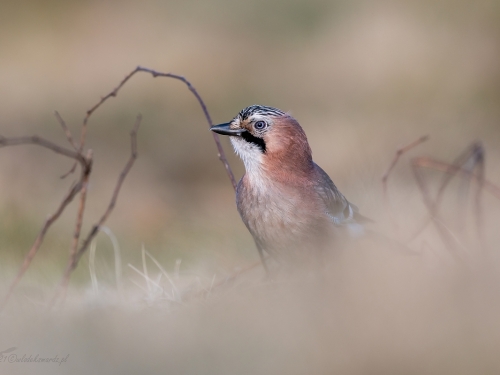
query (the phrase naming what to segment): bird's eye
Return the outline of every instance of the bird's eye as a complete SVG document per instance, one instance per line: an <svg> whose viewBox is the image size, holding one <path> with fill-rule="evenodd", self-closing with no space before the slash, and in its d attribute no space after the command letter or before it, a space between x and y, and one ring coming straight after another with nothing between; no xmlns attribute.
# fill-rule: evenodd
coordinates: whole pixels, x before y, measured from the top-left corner
<svg viewBox="0 0 500 375"><path fill-rule="evenodd" d="M265 128L266 128L267 125L265 121L260 120L260 121L255 122L254 127L257 130L261 130Z"/></svg>

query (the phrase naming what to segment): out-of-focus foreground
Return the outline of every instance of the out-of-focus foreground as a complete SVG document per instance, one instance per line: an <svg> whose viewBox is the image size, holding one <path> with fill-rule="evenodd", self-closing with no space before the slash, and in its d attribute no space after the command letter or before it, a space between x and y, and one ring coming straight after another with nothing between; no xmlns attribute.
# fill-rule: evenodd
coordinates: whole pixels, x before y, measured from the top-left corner
<svg viewBox="0 0 500 375"><path fill-rule="evenodd" d="M226 277L258 260L252 240L235 210L234 193L221 164L201 110L191 93L180 82L143 75L135 76L117 96L97 111L90 121L87 146L94 150L94 170L90 184L84 234L95 222L110 199L116 179L129 155L128 133L138 112L144 116L138 138L139 159L128 177L107 227L119 245L123 267L123 301L116 290L112 240L103 233L96 240L95 269L90 273L87 254L73 276L65 311L40 315L64 269L76 216L76 201L55 225L1 318L0 352L15 347L9 354L47 357L71 355L63 365L0 361L1 373L221 373L384 373L499 373L497 353L500 346L498 258L500 202L485 193L482 199L483 246L476 238L474 212L476 184L464 189L466 179L455 179L446 191L441 215L463 259L457 262L432 225L407 245L421 254L409 256L383 241L363 242L350 249L339 250L322 282L309 278L266 283L257 269L231 283L215 288ZM0 6L0 135L7 136L38 134L58 142L67 142L52 112L58 110L76 135L86 111L137 65L186 76L202 95L215 123L229 121L242 107L258 103L290 111L305 128L316 162L326 170L343 193L375 222L371 230L406 243L428 213L408 163L411 157L424 154L449 163L474 141L481 140L486 151L485 177L500 184L500 36L500 2L484 0L382 2L319 0L187 1L51 2L3 2ZM71 167L71 162L34 146L0 148L0 293L4 294L47 215L52 212L75 177L58 178ZM397 232L383 199L381 178L399 147L427 134L430 140L404 155L389 178L389 197ZM434 195L443 173L430 170L424 175ZM223 139L232 168L239 178L244 169ZM194 299L180 296L188 284L207 291ZM141 277L144 257L149 266L149 278Z"/></svg>

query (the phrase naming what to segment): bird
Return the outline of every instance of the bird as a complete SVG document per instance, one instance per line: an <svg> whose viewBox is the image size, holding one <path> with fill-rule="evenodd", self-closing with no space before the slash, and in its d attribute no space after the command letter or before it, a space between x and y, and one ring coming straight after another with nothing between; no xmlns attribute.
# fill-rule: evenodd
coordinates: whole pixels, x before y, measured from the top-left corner
<svg viewBox="0 0 500 375"><path fill-rule="evenodd" d="M288 113L276 108L260 105L252 105L243 109L229 122L213 126L209 129L218 134L228 136L235 152L243 162L246 171L236 187L236 205L242 220L253 237L263 265L267 272L266 259L273 258L278 260L303 259L313 253L330 246L332 238L361 236L364 231L364 224L370 220L359 214L358 208L347 200L337 188L327 173L312 160L312 152L305 133L297 120Z"/></svg>

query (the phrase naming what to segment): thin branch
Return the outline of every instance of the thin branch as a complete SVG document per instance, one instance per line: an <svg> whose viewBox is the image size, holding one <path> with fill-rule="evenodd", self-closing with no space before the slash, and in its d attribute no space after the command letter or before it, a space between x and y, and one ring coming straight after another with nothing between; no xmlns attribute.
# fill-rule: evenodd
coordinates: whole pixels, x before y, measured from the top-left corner
<svg viewBox="0 0 500 375"><path fill-rule="evenodd" d="M61 295L64 301L64 299L71 274L77 266L79 261L92 241L99 232L101 227L106 221L113 210L116 204L120 190L125 179L133 165L137 157L137 132L141 122L142 118L139 114L130 135L131 141L131 155L124 168L120 174L109 204L106 210L99 220L92 228L80 247L70 258L61 281L57 290L49 304L49 308L53 307Z"/></svg>
<svg viewBox="0 0 500 375"><path fill-rule="evenodd" d="M382 181L384 185L385 186L386 186L387 180L390 174L402 155L404 154L413 148L428 140L430 136L426 135L425 135L405 146L397 150L393 159L388 169L384 174L382 177Z"/></svg>
<svg viewBox="0 0 500 375"><path fill-rule="evenodd" d="M468 174L461 174L470 181L473 179L472 174L476 176L478 187L475 197L474 204L474 213L475 217L476 233L482 248L484 249L484 241L482 231L482 209L481 200L484 184L484 178L485 150L480 142L474 142L468 147L453 161L451 165L461 169ZM438 208L441 203L445 188L454 177L459 174L458 170L444 174L443 179L434 203L433 211L437 212ZM460 196L459 207L460 210L465 211L467 204L467 191L464 196ZM457 215L459 218L466 216L462 213ZM477 170L477 174L473 171Z"/></svg>
<svg viewBox="0 0 500 375"><path fill-rule="evenodd" d="M138 66L136 69L138 71L147 72L153 75L153 77L167 77L179 80L186 84L189 90L191 91L198 101L203 111L210 128L213 124L206 106L198 92L186 78L182 76L169 73L163 73L159 72L146 68ZM216 133L212 132L212 135L218 151L218 155L219 159L223 164L225 168L227 174L232 184L234 189L236 190L237 184L233 173L230 167L221 144L219 137Z"/></svg>
<svg viewBox="0 0 500 375"><path fill-rule="evenodd" d="M21 266L15 278L9 287L6 295L0 305L0 309L4 309L3 308L11 296L14 290L24 275L43 242L47 232L52 225L60 216L66 207L83 188L85 176L90 173L91 165L91 160L86 158L80 153L60 146L50 141L35 135L36 136L6 138L0 136L0 147L24 145L37 145L50 150L54 152L71 158L81 165L82 172L79 181L71 187L59 206L53 214L47 218L32 246L30 250L25 257Z"/></svg>
<svg viewBox="0 0 500 375"><path fill-rule="evenodd" d="M80 151L82 150L85 144L86 137L87 131L87 124L90 117L105 101L112 97L116 97L117 93L126 82L137 72L137 68L131 72L120 82L118 86L109 93L100 99L98 103L97 103L91 108L87 111L83 121L80 139Z"/></svg>
<svg viewBox="0 0 500 375"><path fill-rule="evenodd" d="M77 194L81 192L80 202L70 254L70 258L59 288L50 304L53 304L62 290L65 294L71 273L76 267L79 260L89 245L111 213L116 203L121 186L137 156L137 146L136 135L141 120L139 116L131 133L131 141L132 145L131 156L119 178L109 205L99 222L93 226L90 232L78 250L77 248L80 237L86 198L86 190L92 166L92 155L84 156L83 151L85 145L88 123L91 115L108 99L116 96L118 92L130 78L138 72L145 72L157 77L167 77L182 81L195 96L202 109L209 126L213 125L206 106L199 94L189 81L184 77L169 73L163 73L138 66L121 81L118 86L105 96L97 103L87 111L82 126L79 146L75 142L69 129L60 115L56 111L55 115L63 130L68 141L75 150L68 149L38 136L7 138L0 136L0 147L33 144L49 149L56 153L72 158L75 162L71 169L63 178L75 171L77 164L82 166L81 176L75 185L71 187L56 211L46 221L32 247L26 256L16 278L13 282L4 301L4 305L28 268L33 258L40 247L49 228L60 216L64 210ZM212 133L218 150L218 156L224 166L234 188L236 188L236 182L221 145L217 134Z"/></svg>
<svg viewBox="0 0 500 375"><path fill-rule="evenodd" d="M77 212L77 216L71 249L70 252L70 257L74 257L77 251L79 241L82 227L86 201L87 194L87 190L90 177L92 162L92 150L88 150L86 158L88 161L88 167L84 172L82 179L82 186L80 194L80 198L79 207Z"/></svg>
<svg viewBox="0 0 500 375"><path fill-rule="evenodd" d="M482 196L485 180L485 151L482 145L479 142L474 150L473 158L474 156L474 161L477 166L477 178L478 186L475 197L475 204L476 230L480 245L484 253L487 249L486 242L484 234L483 218L482 211Z"/></svg>
<svg viewBox="0 0 500 375"><path fill-rule="evenodd" d="M0 309L2 311L14 290L24 275L30 265L32 260L38 251L48 230L51 226L60 216L66 207L73 199L80 190L81 188L81 183L77 183L76 185L72 186L55 212L47 218L35 241L30 250L25 257L21 266L15 278L9 287L6 295L3 299L0 305Z"/></svg>
<svg viewBox="0 0 500 375"><path fill-rule="evenodd" d="M478 181L479 177L474 173L466 169L444 162L428 157L418 157L412 162L418 164L418 168L426 168L441 171L449 174L458 173L471 177L477 181ZM490 194L500 200L500 187L494 184L485 178L483 182L485 191L489 192Z"/></svg>
<svg viewBox="0 0 500 375"><path fill-rule="evenodd" d="M460 169L468 172L465 177L471 178L471 174L478 162L479 163L484 162L484 158L478 156L480 153L484 157L484 149L480 143L475 142L467 148L450 164L457 169L451 171L443 176L442 182L437 194L435 202L435 211L437 211L437 206L441 203L442 197L446 188L451 180L457 175ZM472 160L473 168L469 170L469 169L464 167L468 161Z"/></svg>
<svg viewBox="0 0 500 375"><path fill-rule="evenodd" d="M405 146L397 150L391 163L389 167L382 177L383 194L385 203L386 209L389 214L394 228L396 233L399 233L399 228L393 211L391 207L388 192L388 185L387 181L392 171L401 157L401 156L422 143L428 140L429 136L425 135Z"/></svg>
<svg viewBox="0 0 500 375"><path fill-rule="evenodd" d="M85 164L86 162L84 156L77 152L60 146L50 141L40 137L36 135L32 136L7 138L0 136L0 147L10 146L25 145L37 145L51 150L56 153L66 156L75 160L81 164Z"/></svg>
<svg viewBox="0 0 500 375"><path fill-rule="evenodd" d="M424 181L424 179L417 164L413 163L411 165L418 186L422 194L423 199L424 203L428 210L439 234L443 242L448 249L451 255L454 256L457 261L463 260L458 252L457 247L453 245L455 237L451 234L450 230L446 227L435 210L434 202L432 200L430 196L427 185Z"/></svg>
<svg viewBox="0 0 500 375"><path fill-rule="evenodd" d="M420 235L437 214L442 200L442 196L447 185L454 176L458 174L476 181L478 185L474 203L474 208L476 231L481 248L485 250L486 248L482 226L482 208L481 199L483 189L500 200L500 188L489 181L485 179L484 172L485 167L484 148L479 142L474 143L451 164L443 162L427 157L420 157L413 160L412 163L416 168L426 168L441 171L445 173L437 195L435 200L428 201L427 206L430 207L429 215L423 222L415 233L410 238L408 242L412 241ZM472 168L465 168L464 165L471 160L473 165Z"/></svg>
<svg viewBox="0 0 500 375"><path fill-rule="evenodd" d="M207 108L201 97L193 85L185 77L170 73L163 73L144 67L138 66L125 77L113 90L103 97L91 108L87 112L82 125L79 150L83 150L86 138L89 118L101 105L109 99L117 96L119 91L125 84L129 80L138 72L143 72L151 74L154 77L166 77L182 81L196 98L203 112L209 126L210 128L213 124ZM211 132L218 151L218 157L223 164L227 174L232 184L234 189L236 189L237 184L233 173L228 162L218 136L215 132Z"/></svg>
<svg viewBox="0 0 500 375"><path fill-rule="evenodd" d="M108 218L115 206L117 201L120 190L125 179L133 165L138 155L137 150L137 132L142 120L142 116L138 114L136 121L132 130L130 133L131 145L131 153L130 157L121 173L119 177L116 185L109 205L107 209L96 226L101 227Z"/></svg>
<svg viewBox="0 0 500 375"><path fill-rule="evenodd" d="M64 132L68 141L73 147L76 150L78 150L78 146L76 144L68 127L65 122L57 111L54 112L54 113L57 120L63 129Z"/></svg>
<svg viewBox="0 0 500 375"><path fill-rule="evenodd" d="M451 243L450 241L456 238L449 235L450 229L444 227L443 221L439 217L439 210L445 190L451 180L457 175L461 175L471 180L476 180L478 184L478 188L475 196L474 205L474 211L476 232L479 243L484 252L486 250L482 226L482 206L481 201L483 188L488 189L492 193L498 197L497 193L500 193L500 189L491 183L485 180L484 170L485 156L484 148L480 142L475 142L470 146L456 158L452 164L445 163L424 157L417 158L412 161L412 165L419 188L423 195L424 203L428 209L429 215L412 238L416 238L426 227L430 222L434 222L445 242ZM432 199L422 176L419 171L424 168L428 168L445 172L437 194L435 199ZM461 197L459 204L464 207L467 203L467 197Z"/></svg>

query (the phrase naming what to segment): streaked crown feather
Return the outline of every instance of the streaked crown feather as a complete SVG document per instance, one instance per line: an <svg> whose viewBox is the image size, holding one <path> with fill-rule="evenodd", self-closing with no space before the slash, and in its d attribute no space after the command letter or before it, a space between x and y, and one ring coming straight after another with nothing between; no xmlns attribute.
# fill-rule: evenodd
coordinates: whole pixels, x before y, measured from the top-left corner
<svg viewBox="0 0 500 375"><path fill-rule="evenodd" d="M278 117L286 115L287 114L279 109L267 106L257 105L251 105L241 110L237 116L241 121L247 120L251 116L256 114L265 116L269 116Z"/></svg>

